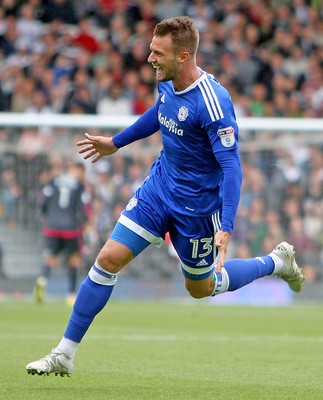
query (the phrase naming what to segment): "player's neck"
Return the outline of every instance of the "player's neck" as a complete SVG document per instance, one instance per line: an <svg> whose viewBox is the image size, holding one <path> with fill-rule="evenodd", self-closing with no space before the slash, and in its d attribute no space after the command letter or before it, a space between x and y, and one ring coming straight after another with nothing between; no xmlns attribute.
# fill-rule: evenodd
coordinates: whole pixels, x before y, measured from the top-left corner
<svg viewBox="0 0 323 400"><path fill-rule="evenodd" d="M186 89L194 83L201 75L201 73L199 69L195 66L194 67L184 70L182 70L180 75L176 78L173 81L173 85L175 90L178 91L182 91Z"/></svg>

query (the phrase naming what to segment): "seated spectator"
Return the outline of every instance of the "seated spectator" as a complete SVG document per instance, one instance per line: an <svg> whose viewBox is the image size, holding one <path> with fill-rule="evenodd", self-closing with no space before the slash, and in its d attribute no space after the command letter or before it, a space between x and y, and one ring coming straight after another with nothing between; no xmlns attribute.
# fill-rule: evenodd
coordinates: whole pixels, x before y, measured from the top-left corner
<svg viewBox="0 0 323 400"><path fill-rule="evenodd" d="M23 112L29 107L33 106L33 96L36 89L36 83L32 78L28 78L22 75L17 78L15 84L15 88L12 94L11 103L11 107L10 111L15 112Z"/></svg>
<svg viewBox="0 0 323 400"><path fill-rule="evenodd" d="M106 96L102 98L102 99L98 101L96 110L97 114L106 115L132 115L132 105L131 100L127 99L123 94L123 90L121 84L115 82L111 87Z"/></svg>
<svg viewBox="0 0 323 400"><path fill-rule="evenodd" d="M72 42L74 45L79 46L92 54L98 53L99 49L99 45L98 41L96 37L93 33L92 31L91 22L89 18L85 17L80 20L78 25L79 27L79 31L75 37L74 38Z"/></svg>
<svg viewBox="0 0 323 400"><path fill-rule="evenodd" d="M15 44L19 36L17 29L16 20L17 19L12 16L9 17L2 21L2 28L0 34L0 47L5 57L7 57L15 53L16 51ZM1 10L0 8L0 12L1 14Z"/></svg>
<svg viewBox="0 0 323 400"><path fill-rule="evenodd" d="M19 202L21 195L21 189L17 182L16 175L14 171L10 169L5 169L2 174L2 188L1 201L3 206L4 216L5 223L9 226L13 227L17 225L18 222ZM1 261L0 264L1 267Z"/></svg>
<svg viewBox="0 0 323 400"><path fill-rule="evenodd" d="M19 15L17 21L17 32L19 37L24 38L27 48L31 51L35 51L35 47L41 46L41 36L43 35L45 28L43 24L38 20L36 18L36 8L30 3L26 3L21 6L19 11Z"/></svg>
<svg viewBox="0 0 323 400"><path fill-rule="evenodd" d="M77 18L75 10L73 1L69 0L49 0L44 2L42 6L42 13L40 17L43 22L48 23L57 20L61 21L67 24L73 24L77 23Z"/></svg>
<svg viewBox="0 0 323 400"><path fill-rule="evenodd" d="M3 259L3 252L2 247L0 242L0 278L2 278L2 279L6 277L6 275L4 270Z"/></svg>

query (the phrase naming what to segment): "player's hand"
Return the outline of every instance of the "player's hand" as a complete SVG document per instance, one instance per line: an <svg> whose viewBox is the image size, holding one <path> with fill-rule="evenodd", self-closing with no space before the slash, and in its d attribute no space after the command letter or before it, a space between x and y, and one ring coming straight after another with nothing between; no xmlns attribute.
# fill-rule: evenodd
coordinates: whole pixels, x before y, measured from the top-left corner
<svg viewBox="0 0 323 400"><path fill-rule="evenodd" d="M86 139L81 141L77 142L77 146L84 146L79 150L79 154L84 154L83 158L86 159L93 157L91 162L94 163L104 156L107 156L115 153L118 149L113 142L112 137L96 136L89 135L88 133L85 133Z"/></svg>
<svg viewBox="0 0 323 400"><path fill-rule="evenodd" d="M215 245L218 249L219 255L218 262L216 268L216 273L220 273L222 268L224 265L226 255L229 243L231 238L231 234L228 232L221 230L215 234Z"/></svg>

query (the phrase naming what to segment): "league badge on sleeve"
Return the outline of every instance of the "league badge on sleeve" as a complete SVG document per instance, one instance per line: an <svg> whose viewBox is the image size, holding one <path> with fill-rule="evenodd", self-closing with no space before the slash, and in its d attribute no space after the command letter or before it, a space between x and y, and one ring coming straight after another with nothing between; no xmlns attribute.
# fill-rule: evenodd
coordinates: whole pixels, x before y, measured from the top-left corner
<svg viewBox="0 0 323 400"><path fill-rule="evenodd" d="M234 129L232 126L228 126L228 127L218 129L217 134L220 137L222 145L225 147L231 147L235 144L235 140Z"/></svg>

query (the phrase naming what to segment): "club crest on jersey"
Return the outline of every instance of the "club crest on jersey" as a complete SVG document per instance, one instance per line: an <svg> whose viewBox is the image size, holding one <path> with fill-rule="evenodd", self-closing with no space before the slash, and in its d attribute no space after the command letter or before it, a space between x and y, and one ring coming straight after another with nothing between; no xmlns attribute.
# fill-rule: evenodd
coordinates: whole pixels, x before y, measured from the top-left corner
<svg viewBox="0 0 323 400"><path fill-rule="evenodd" d="M228 127L218 129L217 134L220 137L222 145L225 147L232 147L235 143L234 129L232 126L228 126Z"/></svg>
<svg viewBox="0 0 323 400"><path fill-rule="evenodd" d="M180 108L178 112L178 120L181 121L185 121L188 116L188 109L184 106L180 107Z"/></svg>
<svg viewBox="0 0 323 400"><path fill-rule="evenodd" d="M138 201L138 199L134 197L132 197L129 201L126 207L126 211L130 211L131 210L137 205Z"/></svg>

